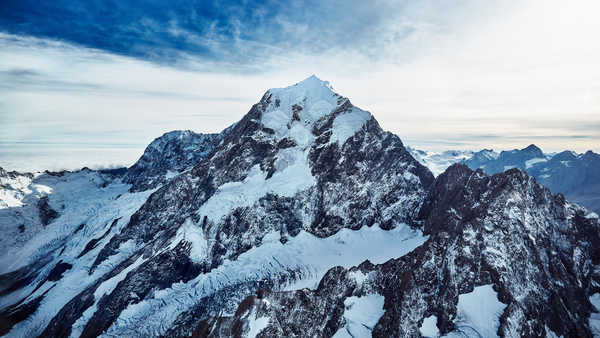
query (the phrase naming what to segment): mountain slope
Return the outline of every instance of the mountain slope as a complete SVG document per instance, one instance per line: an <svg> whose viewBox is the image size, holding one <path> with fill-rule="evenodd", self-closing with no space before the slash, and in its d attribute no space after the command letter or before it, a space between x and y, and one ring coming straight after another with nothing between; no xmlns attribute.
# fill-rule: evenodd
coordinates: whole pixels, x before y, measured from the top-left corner
<svg viewBox="0 0 600 338"><path fill-rule="evenodd" d="M339 337L361 335L366 327L366 333L378 337L398 336L405 337L419 336L424 330L425 322L433 320L432 329L450 337L541 336L589 337L592 333L587 322L594 310L589 297L599 291L600 240L598 219L586 217L585 210L565 201L561 195L554 195L517 168L491 177L480 171L473 172L463 165L454 165L437 178L421 211L425 231L430 237L422 246L405 256L375 265L367 261L351 269L337 268L330 270L316 289L278 292L261 292L246 299L238 308L235 315L209 319L198 324L195 332L200 336L228 336L251 331L259 323L260 336ZM379 313L372 320L367 313ZM478 308L483 301L488 307Z"/></svg>
<svg viewBox="0 0 600 338"><path fill-rule="evenodd" d="M433 182L433 175L410 156L397 136L383 131L370 114L353 106L349 100L333 92L327 83L312 77L291 87L269 90L247 115L224 134L222 141L193 167L166 182L155 191L137 192L136 188L121 196L150 196L135 213L118 215L104 225L105 234L75 248L57 253L47 265L63 263L71 265L56 282L46 280L50 271L41 271L30 285L42 283L38 290L28 287L18 293L29 297L10 310L25 311L29 305L36 310L10 327L9 335L94 336L102 334L153 336L172 332L189 333L195 322L234 309L237 302L264 286L310 285L336 264L351 266L368 257L381 262L407 253L425 240L414 221L428 186ZM312 248L321 246L317 256L331 257L324 261L308 258ZM71 284L75 277L82 281L76 286ZM352 257L353 248L364 248ZM402 244L395 248L389 240ZM14 293L7 299L19 300Z"/></svg>
<svg viewBox="0 0 600 338"><path fill-rule="evenodd" d="M165 183L170 179L178 174L182 171L192 167L203 158L209 154L223 139L225 133L217 134L198 134L187 130L185 131L172 131L157 138L145 149L144 153L138 161L128 169L123 181L132 185L132 191L142 191L157 187Z"/></svg>
<svg viewBox="0 0 600 338"><path fill-rule="evenodd" d="M46 203L5 208L18 222L22 211L52 214L32 237L0 256L0 333L9 337L69 337L124 336L131 337L238 336L267 336L328 337L444 335L448 337L469 336L566 336L589 337L600 324L596 306L600 303L600 244L598 216L568 201L560 194L555 195L517 168L491 176L456 164L437 177L412 157L396 135L383 131L373 116L333 91L328 83L313 76L295 85L268 90L240 121L215 136L183 132L168 133L153 141L137 164L126 170L68 172L35 176L27 187L39 185L44 194L29 194L36 202L46 197Z"/></svg>

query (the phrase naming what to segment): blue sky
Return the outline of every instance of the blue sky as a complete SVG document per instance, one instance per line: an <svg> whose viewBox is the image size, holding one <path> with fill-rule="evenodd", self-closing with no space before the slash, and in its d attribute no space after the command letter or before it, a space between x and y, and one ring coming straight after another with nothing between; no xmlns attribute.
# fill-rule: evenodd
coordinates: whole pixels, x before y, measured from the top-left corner
<svg viewBox="0 0 600 338"><path fill-rule="evenodd" d="M242 1L53 1L5 0L0 8L0 165L13 169L69 168L131 164L154 137L173 129L190 129L200 132L217 132L242 117L268 88L287 86L314 74L331 82L334 88L357 105L372 112L384 128L398 134L408 145L435 150L451 149L518 148L534 143L549 151L567 149L600 151L600 47L594 42L600 26L595 16L600 7L596 2L522 1Z"/></svg>

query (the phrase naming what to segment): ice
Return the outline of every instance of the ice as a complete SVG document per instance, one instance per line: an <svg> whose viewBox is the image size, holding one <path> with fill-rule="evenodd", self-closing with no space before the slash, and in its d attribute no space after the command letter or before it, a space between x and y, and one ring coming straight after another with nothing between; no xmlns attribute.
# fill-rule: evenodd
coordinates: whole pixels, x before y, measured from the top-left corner
<svg viewBox="0 0 600 338"><path fill-rule="evenodd" d="M423 322L419 330L422 336L431 338L438 337L439 337L439 330L437 326L437 318L435 315L431 315L423 320Z"/></svg>
<svg viewBox="0 0 600 338"><path fill-rule="evenodd" d="M180 241L184 240L191 243L192 247L191 246L190 257L193 261L202 262L207 256L208 243L205 237L201 227L196 225L188 218L182 225L178 230L175 239L172 243L170 247L172 250Z"/></svg>
<svg viewBox="0 0 600 338"><path fill-rule="evenodd" d="M262 244L242 254L235 260L225 260L221 266L186 283L176 283L167 289L156 291L153 298L128 306L108 330L107 334L145 335L161 335L169 328L177 315L193 306L198 299L212 294L228 286L252 280L261 280L277 274L292 271L300 271L305 278L284 287L285 290L294 290L306 287L315 288L318 282L329 269L335 266L343 266L347 268L360 264L367 259L376 264L380 264L392 258L401 257L425 242L428 237L404 224L399 224L396 228L388 231L375 227L363 227L358 230L343 229L334 235L326 238L320 238L304 231L291 238L284 245L280 241L280 235L278 231L267 234L263 239ZM142 324L149 332L136 333ZM236 309L225 309L230 312Z"/></svg>
<svg viewBox="0 0 600 338"><path fill-rule="evenodd" d="M129 185L116 182L103 187L101 177L97 172L82 171L74 173L68 173L61 177L53 176L41 177L37 184L52 187L52 192L49 196L52 205L65 205L65 209L61 209L61 215L37 234L35 238L18 250L11 251L1 257L0 266L4 272L13 271L41 257L50 255L50 262L42 269L51 270L59 259L67 263L72 264L72 268L64 272L62 278L56 282L47 282L28 298L32 299L49 290L36 311L26 320L15 325L7 336L12 337L37 336L62 307L75 295L87 288L113 269L121 262L131 256L136 248L132 242L127 242L119 248L118 253L99 265L91 276L88 272L99 251L106 243L128 223L131 216L146 200L153 190L136 193L128 193ZM37 283L37 281L0 299L0 307L12 304L33 291ZM124 272L103 283L95 295L96 302L103 294L111 291L133 266ZM112 229L87 255L77 258L87 243L93 238L100 238L108 229ZM95 305L87 313L78 323L83 325L95 311ZM115 226L110 227L115 219L119 219ZM61 247L62 254L58 257L56 254ZM83 228L74 232L82 224ZM84 326L77 326L78 331Z"/></svg>
<svg viewBox="0 0 600 338"><path fill-rule="evenodd" d="M269 322L269 318L267 317L256 317L256 313L254 309L253 311L249 316L249 331L247 337L250 338L254 338L267 326Z"/></svg>
<svg viewBox="0 0 600 338"><path fill-rule="evenodd" d="M267 95L271 95L271 103L261 118L262 124L276 132L277 137L281 138L289 135L289 127L292 123L310 131L315 122L332 111L337 105L338 95L333 92L328 82L319 79L314 75L290 87L270 89ZM293 114L292 110L294 105L297 105L303 109L296 111L300 121L292 121ZM297 142L302 140L296 139ZM303 145L308 144L302 142Z"/></svg>
<svg viewBox="0 0 600 338"><path fill-rule="evenodd" d="M484 337L497 337L497 332L499 325L499 319L506 307L507 306L498 300L496 292L491 285L475 287L473 291L469 293L459 295L459 299L457 307L457 319L454 321L458 329L443 337L471 337L475 338Z"/></svg>
<svg viewBox="0 0 600 338"><path fill-rule="evenodd" d="M349 112L344 112L337 116L333 122L332 129L332 134L329 142L337 142L340 146L344 144L347 139L351 137L362 128L363 125L371 118L371 114L358 108L352 108Z"/></svg>
<svg viewBox="0 0 600 338"><path fill-rule="evenodd" d="M345 323L344 327L340 328L333 337L338 338L353 337L351 338L371 337L373 328L385 312L383 308L384 304L384 297L378 294L371 294L360 297L348 297L344 302L345 310L343 315L346 323Z"/></svg>
<svg viewBox="0 0 600 338"><path fill-rule="evenodd" d="M297 148L290 148L279 152L275 166L277 170L270 179L266 179L267 173L262 171L259 165L252 167L246 178L241 182L231 182L224 184L218 188L217 192L207 201L202 206L198 211L198 215L202 217L206 216L213 221L217 221L237 207L251 206L268 193L272 193L281 196L290 197L294 196L297 192L304 190L314 185L316 181L311 172L307 158L308 150L302 152Z"/></svg>
<svg viewBox="0 0 600 338"><path fill-rule="evenodd" d="M70 337L76 338L80 336L89 320L97 310L97 305L102 296L109 294L115 289L118 283L125 279L128 273L141 265L145 260L140 256L134 263L130 265L118 274L100 284L94 293L95 302L91 307L87 308L82 315L73 325ZM125 243L130 245L133 243Z"/></svg>
<svg viewBox="0 0 600 338"><path fill-rule="evenodd" d="M328 82L319 79L314 75L297 84L289 87L270 89L268 94L272 95L270 104L261 118L262 124L275 131L277 138L288 137L295 140L298 146L303 147L308 145L313 141L312 129L317 121L329 114L344 101L338 94L334 93ZM361 129L364 124L371 118L371 114L353 106L350 110L340 113L333 122L330 142L337 142L341 145ZM292 108L296 106L302 109ZM295 113L297 119L293 118Z"/></svg>
<svg viewBox="0 0 600 338"><path fill-rule="evenodd" d="M599 217L597 213L593 212L589 212L585 217L585 218L590 219L598 219Z"/></svg>

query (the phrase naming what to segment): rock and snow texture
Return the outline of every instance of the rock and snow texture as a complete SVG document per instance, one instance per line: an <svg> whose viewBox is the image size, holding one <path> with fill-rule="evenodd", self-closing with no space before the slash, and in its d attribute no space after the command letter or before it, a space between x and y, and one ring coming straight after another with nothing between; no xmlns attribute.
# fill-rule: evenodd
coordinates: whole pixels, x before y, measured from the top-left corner
<svg viewBox="0 0 600 338"><path fill-rule="evenodd" d="M475 153L472 151L467 150L463 151L459 150L451 150L440 152L425 151L407 147L407 149L415 159L425 166L429 168L435 176L437 176L446 170L450 165L471 159Z"/></svg>
<svg viewBox="0 0 600 338"><path fill-rule="evenodd" d="M579 204L600 214L600 155L589 151L584 154L578 154L571 151L566 151L551 154L543 153L541 149L533 144L525 148L498 152L486 149L477 152L465 151L447 151L440 153L430 152L408 148L412 155L419 161L430 169L436 176L454 163L463 163L475 170L479 168L490 174L500 173L514 168L518 168L533 176L542 184L548 187L553 193L562 193L571 201Z"/></svg>
<svg viewBox="0 0 600 338"><path fill-rule="evenodd" d="M183 171L192 167L200 160L208 155L221 141L227 129L223 133L217 134L197 134L190 130L180 131L171 131L157 138L145 149L144 153L132 167L128 168L127 172L123 179L127 183L132 184L132 191L139 191L146 190L157 187L165 183Z"/></svg>
<svg viewBox="0 0 600 338"><path fill-rule="evenodd" d="M585 210L567 202L559 195L554 195L518 169L492 176L479 171L474 172L461 165L454 165L437 178L421 210L425 234L430 236L424 244L402 257L375 265L367 261L351 269L337 268L328 271L315 290L264 292L258 295L261 300L245 310L255 311L270 319L263 336L330 336L346 326L346 305L366 295L376 293L384 297L383 313L370 332L375 337L409 337L422 335L437 336L507 337L536 336L591 337L596 313L590 297L599 284L598 265L600 257L596 248L600 245L599 226L596 218L585 218ZM218 323L204 332L212 336L225 336L232 331L234 323L245 323L241 317L228 315L208 321Z"/></svg>
<svg viewBox="0 0 600 338"><path fill-rule="evenodd" d="M29 188L34 175L30 173L7 172L0 166L0 209L3 209L11 207L19 207L23 206L23 198L32 192Z"/></svg>
<svg viewBox="0 0 600 338"><path fill-rule="evenodd" d="M214 136L180 132L168 133L153 142L137 164L123 172L83 171L34 177L31 183L49 187L35 202L7 208L17 220L35 211L41 232L0 256L0 333L9 336L77 337L116 336L140 337L229 336L331 337L341 335L385 337L453 334L464 321L476 329L504 336L589 336L595 322L594 295L600 291L598 218L544 188L518 169L492 176L455 164L436 178L407 151L397 136L382 130L371 114L352 105L348 99L334 93L327 82L311 77L291 87L269 90L237 124ZM485 295L492 305L475 314L468 299ZM483 328L482 319L496 320ZM40 211L48 217L42 226Z"/></svg>
<svg viewBox="0 0 600 338"><path fill-rule="evenodd" d="M548 187L553 193L562 193L571 201L582 205L593 211L600 212L600 155L589 151L584 154L577 154L571 151L565 151L554 154L544 154L536 145L531 145L521 150L503 151L496 157L475 156L464 162L472 169L480 168L491 174L502 172L512 168L518 168L527 172L534 177L542 184Z"/></svg>
<svg viewBox="0 0 600 338"><path fill-rule="evenodd" d="M411 157L398 137L381 129L371 114L353 106L348 99L334 93L326 82L312 77L291 87L269 90L241 121L217 135L200 135L189 132L167 133L153 142L139 161L124 174L88 191L77 204L88 218L60 216L48 225L49 229L61 228L60 241L50 240L52 252L43 269L32 263L15 272L22 282L8 286L2 313L8 320L1 330L9 335L76 336L118 335L137 336L179 336L191 334L200 323L220 314L233 312L240 301L261 289L316 288L321 277L336 264L351 267L368 258L378 263L402 256L422 244L426 239L414 221L433 177L430 172ZM86 204L88 195L107 190L102 202ZM39 252L49 244L45 238L37 246ZM68 200L63 211L73 210ZM50 193L49 206L55 205ZM77 277L82 283L73 285Z"/></svg>
<svg viewBox="0 0 600 338"><path fill-rule="evenodd" d="M600 293L595 293L590 297L590 301L594 307L593 311L590 316L589 321L590 328L592 332L592 334L596 337L600 337Z"/></svg>
<svg viewBox="0 0 600 338"><path fill-rule="evenodd" d="M345 308L343 316L344 317L345 325L338 330L333 337L336 338L351 338L372 337L372 330L384 313L384 297L377 294L370 294L359 297L352 296L345 299L344 302Z"/></svg>

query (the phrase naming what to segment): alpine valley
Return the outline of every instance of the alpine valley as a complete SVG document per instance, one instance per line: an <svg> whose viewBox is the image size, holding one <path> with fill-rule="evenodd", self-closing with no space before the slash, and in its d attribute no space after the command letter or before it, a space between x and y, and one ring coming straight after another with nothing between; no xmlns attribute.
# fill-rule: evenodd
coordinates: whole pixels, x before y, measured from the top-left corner
<svg viewBox="0 0 600 338"><path fill-rule="evenodd" d="M579 156L559 153L550 158L540 152L514 164L453 164L436 176L412 156L398 136L383 130L373 116L333 91L328 83L313 76L290 87L268 90L241 120L216 135L174 130L154 140L133 167L120 169L27 173L0 171L0 335L11 337L433 337L600 337L600 228L598 215L570 201L562 193L546 188L554 169L530 171L554 160L576 162ZM451 161L475 161L477 153L456 153ZM494 161L510 155L492 154L487 158Z"/></svg>

